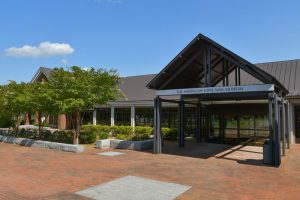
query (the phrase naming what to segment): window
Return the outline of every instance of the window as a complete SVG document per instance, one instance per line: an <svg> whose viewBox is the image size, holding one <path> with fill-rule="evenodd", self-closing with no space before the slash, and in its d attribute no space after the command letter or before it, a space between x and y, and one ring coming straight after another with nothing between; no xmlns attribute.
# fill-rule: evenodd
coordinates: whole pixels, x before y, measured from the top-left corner
<svg viewBox="0 0 300 200"><path fill-rule="evenodd" d="M85 111L87 112L83 112L82 115L83 115L82 124L86 125L87 124L93 124L93 111Z"/></svg>
<svg viewBox="0 0 300 200"><path fill-rule="evenodd" d="M123 126L130 126L131 124L131 108L115 108L115 125L120 126L120 125Z"/></svg>
<svg viewBox="0 0 300 200"><path fill-rule="evenodd" d="M102 125L110 125L111 123L111 108L99 108L98 107L96 116L97 124Z"/></svg>
<svg viewBox="0 0 300 200"><path fill-rule="evenodd" d="M151 107L147 108L135 108L135 122L136 126L153 126L153 123L154 109Z"/></svg>
<svg viewBox="0 0 300 200"><path fill-rule="evenodd" d="M179 122L178 108L176 107L162 107L162 111L161 126L164 127L174 128L178 128Z"/></svg>

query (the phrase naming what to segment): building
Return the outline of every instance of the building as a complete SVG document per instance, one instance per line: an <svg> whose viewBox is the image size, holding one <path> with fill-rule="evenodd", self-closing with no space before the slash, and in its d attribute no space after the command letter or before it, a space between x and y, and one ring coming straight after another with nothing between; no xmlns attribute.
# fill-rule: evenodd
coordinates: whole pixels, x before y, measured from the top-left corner
<svg viewBox="0 0 300 200"><path fill-rule="evenodd" d="M100 105L92 112L86 115L85 123L109 125L146 126L155 126L156 131L162 127L179 127L182 136L180 145L184 146L184 136L194 136L205 141L224 142L241 141L251 138L268 138L279 129L286 133L281 138L287 146L300 139L300 78L300 60L292 60L253 64L249 62L225 48L203 35L200 34L189 44L158 74L154 74L125 77L120 79L119 86L126 98L109 102L105 105ZM51 72L50 68L40 68L31 81L47 81ZM175 91L186 92L182 89L191 88L219 89L220 92L209 93L193 92L182 95ZM163 105L158 118L157 113L158 107L154 100L157 96L168 95L158 103ZM56 124L61 128L66 128L67 118L61 115ZM234 89L242 89L246 88L246 92L239 91L227 93L222 90L227 90L231 86L239 86ZM277 97L271 101L267 95L271 92ZM201 136L196 136L200 129L204 132ZM168 94L163 90L168 90L172 95ZM270 128L270 123L276 123ZM182 107L180 102L186 105ZM202 114L198 114L199 108ZM270 106L272 110L270 115Z"/></svg>

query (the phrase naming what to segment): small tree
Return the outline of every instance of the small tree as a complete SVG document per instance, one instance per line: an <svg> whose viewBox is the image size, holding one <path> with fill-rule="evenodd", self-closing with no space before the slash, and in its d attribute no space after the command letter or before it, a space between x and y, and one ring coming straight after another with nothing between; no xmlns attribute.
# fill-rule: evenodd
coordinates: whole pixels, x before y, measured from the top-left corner
<svg viewBox="0 0 300 200"><path fill-rule="evenodd" d="M85 70L76 66L72 66L68 72L61 68L53 70L49 82L49 86L52 91L52 98L54 101L54 105L58 107L61 113L68 114L75 116L73 131L74 129L74 144L79 144L79 136L81 128L82 118L82 112L90 109L94 109L97 104L104 104L110 100L115 100L120 94L119 90L117 86L117 82L119 78L115 70L111 70L97 69L92 68Z"/></svg>
<svg viewBox="0 0 300 200"><path fill-rule="evenodd" d="M0 91L1 95L0 96L0 111L6 115L11 117L11 123L16 134L17 132L18 134L19 126L20 124L23 119L24 113L28 110L29 110L30 101L30 97L27 92L29 87L30 87L30 84L22 83L19 84L14 81L10 81L8 85L1 86Z"/></svg>

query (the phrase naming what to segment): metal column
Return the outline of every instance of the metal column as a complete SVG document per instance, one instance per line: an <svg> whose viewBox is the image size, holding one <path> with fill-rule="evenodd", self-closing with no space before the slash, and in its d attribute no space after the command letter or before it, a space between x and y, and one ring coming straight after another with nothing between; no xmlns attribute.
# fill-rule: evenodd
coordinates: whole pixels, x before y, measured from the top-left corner
<svg viewBox="0 0 300 200"><path fill-rule="evenodd" d="M162 144L161 139L162 141L161 130L161 101L159 97L156 97L154 100L154 153L157 154L161 154L162 152Z"/></svg>
<svg viewBox="0 0 300 200"><path fill-rule="evenodd" d="M286 110L285 101L282 97L282 141L283 145L282 146L282 151L284 157L286 154L285 150L286 148Z"/></svg>
<svg viewBox="0 0 300 200"><path fill-rule="evenodd" d="M279 110L278 97L276 93L274 96L274 103L275 101L274 110L274 141L273 146L274 158L274 164L275 166L279 166L281 162L281 155L280 146L279 129Z"/></svg>
<svg viewBox="0 0 300 200"><path fill-rule="evenodd" d="M287 147L289 150L291 143L291 125L290 110L290 105L288 101L287 102L286 106L287 110L287 141L288 139L287 143Z"/></svg>
<svg viewBox="0 0 300 200"><path fill-rule="evenodd" d="M196 139L197 143L199 143L201 139L200 137L201 133L201 104L198 103L196 109Z"/></svg>
<svg viewBox="0 0 300 200"><path fill-rule="evenodd" d="M179 147L184 147L185 139L185 133L184 135L185 129L185 114L184 107L185 107L183 99L181 97L181 100L179 104Z"/></svg>
<svg viewBox="0 0 300 200"><path fill-rule="evenodd" d="M274 117L273 112L273 103L274 95L275 94L271 93L268 98L269 106L268 110L269 114L269 144L271 147L271 151L272 165L275 165L274 160L274 150L273 146L274 142L274 128L273 130L274 126L273 121L274 120L273 115Z"/></svg>

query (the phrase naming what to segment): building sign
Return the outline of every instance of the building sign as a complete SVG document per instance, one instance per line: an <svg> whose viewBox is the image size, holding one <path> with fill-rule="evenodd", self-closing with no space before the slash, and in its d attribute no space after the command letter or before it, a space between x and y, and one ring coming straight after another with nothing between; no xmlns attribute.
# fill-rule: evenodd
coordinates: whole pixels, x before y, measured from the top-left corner
<svg viewBox="0 0 300 200"><path fill-rule="evenodd" d="M183 95L202 94L206 94L231 93L250 92L259 92L261 91L270 92L274 91L274 85L272 84L261 84L257 85L253 85L235 86L213 87L192 88L181 89L161 90L156 91L156 95L159 96L179 95Z"/></svg>

